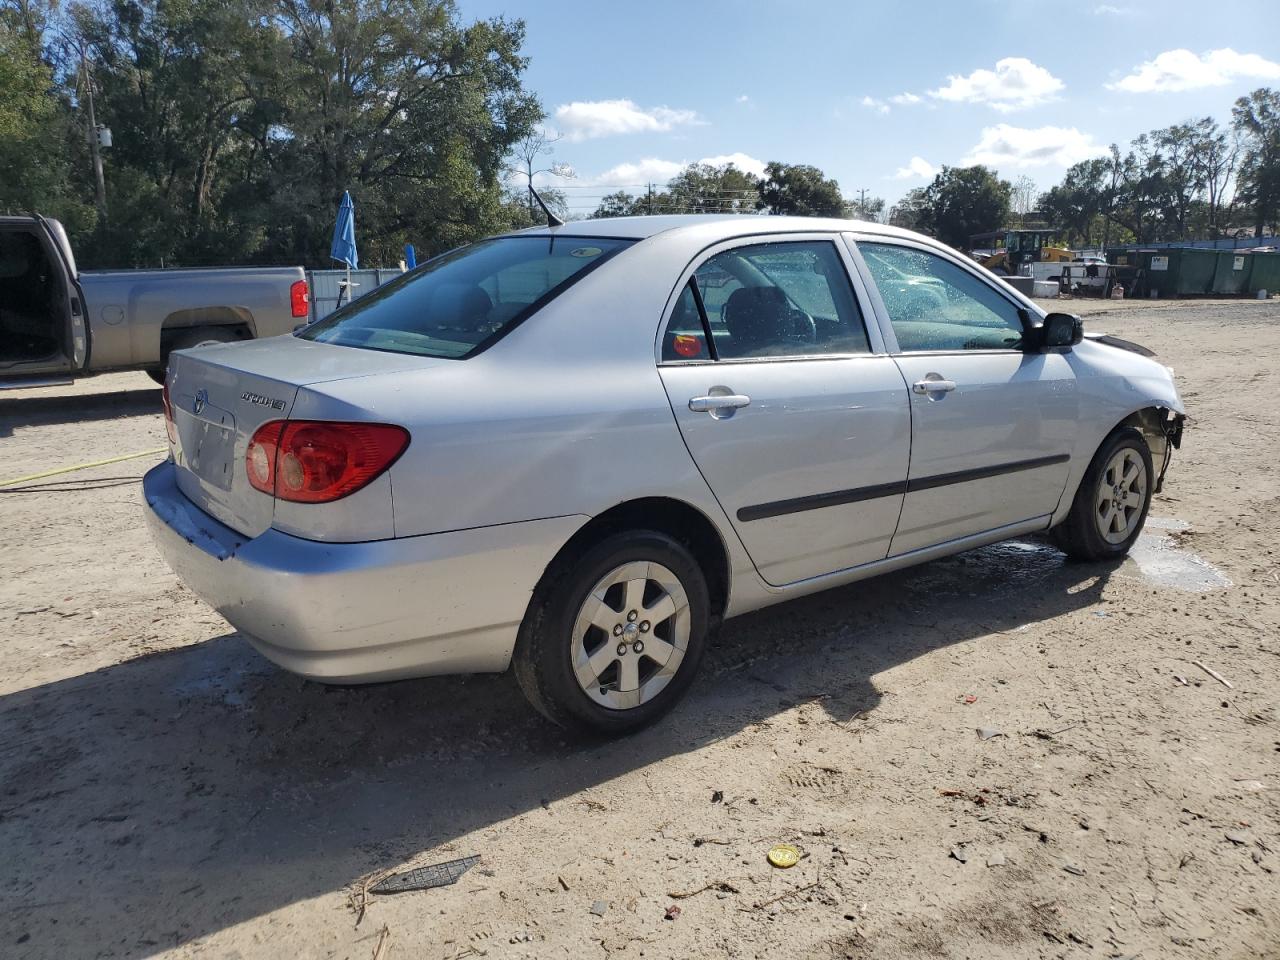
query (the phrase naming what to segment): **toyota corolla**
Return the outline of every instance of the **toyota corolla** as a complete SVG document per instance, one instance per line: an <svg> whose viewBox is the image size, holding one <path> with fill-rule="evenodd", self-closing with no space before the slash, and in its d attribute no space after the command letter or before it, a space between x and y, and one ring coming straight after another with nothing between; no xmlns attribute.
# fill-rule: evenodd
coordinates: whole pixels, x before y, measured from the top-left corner
<svg viewBox="0 0 1280 960"><path fill-rule="evenodd" d="M916 234L874 224L806 218L735 216L618 218L543 227L477 242L438 257L290 336L174 353L164 395L171 456L144 479L146 517L171 567L269 659L305 677L344 683L511 668L534 705L555 722L580 730L619 734L653 721L681 698L720 622L766 605L1015 536L1049 531L1068 556L1086 560L1117 559L1134 543L1179 440L1184 412L1169 370L1133 343L1084 336L1078 317L1043 310L963 255Z"/></svg>

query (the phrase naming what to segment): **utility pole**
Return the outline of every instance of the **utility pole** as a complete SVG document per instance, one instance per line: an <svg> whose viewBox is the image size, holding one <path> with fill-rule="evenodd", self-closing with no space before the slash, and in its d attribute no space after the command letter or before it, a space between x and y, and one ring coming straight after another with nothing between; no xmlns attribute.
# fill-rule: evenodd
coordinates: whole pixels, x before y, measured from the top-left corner
<svg viewBox="0 0 1280 960"><path fill-rule="evenodd" d="M100 216L105 223L107 216L104 175L100 150L100 137L96 119L93 95L93 82L83 47L80 52L87 96L87 103L89 127L89 141L95 178L95 187L96 205Z"/></svg>
<svg viewBox="0 0 1280 960"><path fill-rule="evenodd" d="M650 181L647 186L648 201L647 206L649 216L653 214L653 185Z"/></svg>
<svg viewBox="0 0 1280 960"><path fill-rule="evenodd" d="M858 214L860 219L865 219L866 213L866 204L865 199L867 191L864 187L859 190L859 199Z"/></svg>

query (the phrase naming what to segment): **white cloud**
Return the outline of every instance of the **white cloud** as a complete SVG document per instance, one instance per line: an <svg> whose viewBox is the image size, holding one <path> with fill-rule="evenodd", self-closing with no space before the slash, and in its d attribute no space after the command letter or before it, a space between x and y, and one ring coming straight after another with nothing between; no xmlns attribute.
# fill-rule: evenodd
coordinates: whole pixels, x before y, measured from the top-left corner
<svg viewBox="0 0 1280 960"><path fill-rule="evenodd" d="M902 106L918 104L922 102L922 98L914 93L907 92L889 97L889 101L894 104Z"/></svg>
<svg viewBox="0 0 1280 960"><path fill-rule="evenodd" d="M1046 102L1064 88L1064 84L1047 70L1022 57L1009 57L997 61L995 70L979 69L966 76L951 75L946 86L928 92L931 97L952 102L984 103L1001 112L1010 112Z"/></svg>
<svg viewBox="0 0 1280 960"><path fill-rule="evenodd" d="M920 156L913 156L906 166L899 168L893 175L893 179L903 180L910 179L932 179L939 170Z"/></svg>
<svg viewBox="0 0 1280 960"><path fill-rule="evenodd" d="M741 94L736 98L736 102L742 104L747 104L751 102L750 96L745 94Z"/></svg>
<svg viewBox="0 0 1280 960"><path fill-rule="evenodd" d="M738 169L744 172L750 173L758 177L764 177L766 163L742 152L736 152L731 154L727 154L704 158L696 162L716 167L720 167L731 163Z"/></svg>
<svg viewBox="0 0 1280 960"><path fill-rule="evenodd" d="M860 103L863 106L872 109L881 114L888 114L891 108L883 101L868 95L861 98Z"/></svg>
<svg viewBox="0 0 1280 960"><path fill-rule="evenodd" d="M623 187L633 189L651 182L659 187L688 167L691 161L673 161L649 156L638 161L621 163L593 177L580 177L573 183L583 186ZM741 152L734 153L701 158L693 162L719 167L732 162L738 169L760 176L764 174L765 162Z"/></svg>
<svg viewBox="0 0 1280 960"><path fill-rule="evenodd" d="M577 101L556 107L555 118L559 128L571 142L613 135L652 132L666 132L678 126L694 125L702 123L695 111L686 109L674 109L662 106L645 109L628 99L596 101Z"/></svg>
<svg viewBox="0 0 1280 960"><path fill-rule="evenodd" d="M993 127L984 128L978 142L962 160L965 165L982 164L1002 169L1009 167L1028 167L1050 165L1067 166L1106 153L1106 148L1094 140L1093 136L1073 128L1046 126L1034 129L1016 127L1006 124L999 124Z"/></svg>
<svg viewBox="0 0 1280 960"><path fill-rule="evenodd" d="M1144 62L1121 80L1105 85L1110 89L1135 93L1172 92L1225 85L1236 79L1269 80L1280 79L1280 63L1268 60L1257 54L1241 54L1229 48L1208 51L1199 57L1187 49L1177 49L1163 52L1152 60Z"/></svg>
<svg viewBox="0 0 1280 960"><path fill-rule="evenodd" d="M1133 8L1127 7L1121 7L1109 4L1099 4L1093 8L1093 14L1101 16L1111 16L1124 17L1133 16L1136 12Z"/></svg>

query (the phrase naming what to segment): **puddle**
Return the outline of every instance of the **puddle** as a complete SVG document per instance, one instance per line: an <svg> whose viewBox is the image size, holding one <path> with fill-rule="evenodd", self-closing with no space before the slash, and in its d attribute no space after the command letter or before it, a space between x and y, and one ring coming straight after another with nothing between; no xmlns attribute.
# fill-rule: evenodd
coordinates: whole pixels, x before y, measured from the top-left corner
<svg viewBox="0 0 1280 960"><path fill-rule="evenodd" d="M917 570L918 584L926 588L931 595L989 595L1041 580L1061 569L1065 561L1062 553L1046 540L1037 537L1005 541L934 562ZM1159 587L1187 592L1203 592L1228 588L1233 583L1211 564L1178 543L1171 535L1189 528L1189 524L1176 518L1149 517L1142 534L1132 548L1128 557L1116 570L1117 575L1146 581Z"/></svg>
<svg viewBox="0 0 1280 960"><path fill-rule="evenodd" d="M1161 518L1148 518L1144 531L1117 572L1122 575L1144 579L1157 585L1186 592L1206 592L1230 587L1233 583L1211 564L1199 556L1183 548L1170 537L1153 531L1177 531L1187 529L1189 525L1181 521Z"/></svg>

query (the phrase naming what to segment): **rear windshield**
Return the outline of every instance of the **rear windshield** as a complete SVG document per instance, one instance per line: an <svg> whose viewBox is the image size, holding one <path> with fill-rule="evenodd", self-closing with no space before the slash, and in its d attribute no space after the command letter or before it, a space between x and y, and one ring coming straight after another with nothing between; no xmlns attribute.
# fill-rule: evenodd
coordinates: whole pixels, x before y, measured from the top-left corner
<svg viewBox="0 0 1280 960"><path fill-rule="evenodd" d="M481 241L440 256L380 287L299 332L301 338L340 345L441 358L465 358L488 346L587 272L635 241L607 238L516 236Z"/></svg>

